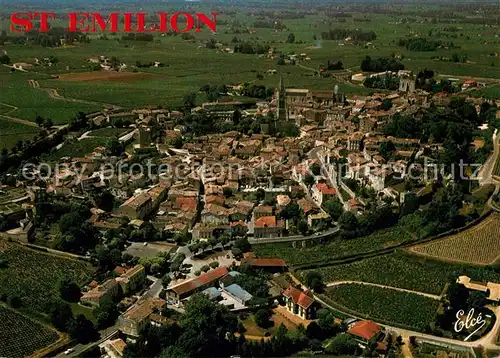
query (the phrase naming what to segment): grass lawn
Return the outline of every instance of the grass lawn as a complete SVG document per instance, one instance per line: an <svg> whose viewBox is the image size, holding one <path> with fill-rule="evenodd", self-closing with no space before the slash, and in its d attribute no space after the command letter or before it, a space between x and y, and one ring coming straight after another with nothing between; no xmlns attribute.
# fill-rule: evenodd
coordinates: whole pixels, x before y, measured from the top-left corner
<svg viewBox="0 0 500 358"><path fill-rule="evenodd" d="M19 139L24 140L22 141L31 140L39 132L38 128L29 126L24 124L11 121L7 119L0 118L0 150L4 148L9 150L13 148L17 143Z"/></svg>
<svg viewBox="0 0 500 358"><path fill-rule="evenodd" d="M270 320L274 323L270 328L266 329L260 327L256 324L254 319L254 315L250 314L245 318L241 320L246 329L244 334L247 336L260 337L264 338L267 331L272 335L271 336L275 334L277 330L282 322L288 330L291 331L295 330L297 326L287 318L273 310L273 314Z"/></svg>
<svg viewBox="0 0 500 358"><path fill-rule="evenodd" d="M81 305L80 304L75 302L70 304L74 316L75 316L79 314L82 314L88 319L95 323L96 323L96 319L93 313L93 309L92 308Z"/></svg>
<svg viewBox="0 0 500 358"><path fill-rule="evenodd" d="M365 285L353 284L347 284L328 288L323 294L335 302L370 319L405 325L415 329L419 331L423 331L429 323L433 322L440 303L438 300L415 294L388 289Z"/></svg>
<svg viewBox="0 0 500 358"><path fill-rule="evenodd" d="M6 260L8 268L0 269L0 292L5 294L9 297L15 295L21 298L22 306L26 309L39 312L43 312L52 299L58 295L56 285L59 279L63 275L67 275L75 280L78 284L83 284L89 281L94 270L88 263L41 252L26 248L20 245L3 241L0 241L0 259Z"/></svg>
<svg viewBox="0 0 500 358"><path fill-rule="evenodd" d="M94 130L89 133L90 138L91 137L105 137L109 138L110 137L114 137L122 135L127 132L131 130L130 129L124 128L99 128L101 129Z"/></svg>
<svg viewBox="0 0 500 358"><path fill-rule="evenodd" d="M430 260L398 252L398 253L374 257L346 264L324 267L312 270L320 273L325 283L345 280L349 280L374 283L439 295L443 290L446 283L456 280L459 275L464 274L477 281L487 281L500 282L500 274L488 268L470 267L458 264L447 263ZM299 271L299 276L304 277L305 271Z"/></svg>
<svg viewBox="0 0 500 358"><path fill-rule="evenodd" d="M92 153L97 147L104 146L106 145L109 139L104 137L98 137L94 138L85 138L79 141L74 141L64 145L62 148L53 152L48 156L48 160L58 160L63 157L77 157Z"/></svg>

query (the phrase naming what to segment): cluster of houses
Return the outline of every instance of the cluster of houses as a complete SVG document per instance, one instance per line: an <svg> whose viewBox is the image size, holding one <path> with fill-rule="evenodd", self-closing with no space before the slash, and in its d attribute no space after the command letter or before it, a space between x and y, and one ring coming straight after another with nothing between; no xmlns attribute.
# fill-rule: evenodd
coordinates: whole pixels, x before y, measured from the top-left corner
<svg viewBox="0 0 500 358"><path fill-rule="evenodd" d="M128 296L142 289L146 282L146 274L144 266L140 265L135 265L137 266L127 269L118 266L115 271L119 276L107 280L101 284L93 280L88 286L88 290L84 293L80 299L80 303L95 307L99 307L105 300L114 300L122 296Z"/></svg>

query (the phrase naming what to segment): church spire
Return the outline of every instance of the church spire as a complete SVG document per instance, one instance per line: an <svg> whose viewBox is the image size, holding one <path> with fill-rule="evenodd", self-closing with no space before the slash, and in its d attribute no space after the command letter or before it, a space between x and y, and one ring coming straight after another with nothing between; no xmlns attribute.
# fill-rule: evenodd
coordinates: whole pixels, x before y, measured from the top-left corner
<svg viewBox="0 0 500 358"><path fill-rule="evenodd" d="M287 117L286 108L286 92L285 88L282 74L280 74L280 80L278 92L278 96L277 101L278 99L277 108L277 120L281 121L281 120L285 121Z"/></svg>

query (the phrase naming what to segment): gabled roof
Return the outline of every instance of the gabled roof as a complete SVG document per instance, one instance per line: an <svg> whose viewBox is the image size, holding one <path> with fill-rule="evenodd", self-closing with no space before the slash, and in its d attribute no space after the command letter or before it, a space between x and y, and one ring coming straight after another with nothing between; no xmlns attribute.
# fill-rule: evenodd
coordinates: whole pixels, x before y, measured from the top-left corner
<svg viewBox="0 0 500 358"><path fill-rule="evenodd" d="M169 289L180 295L193 291L198 288L202 286L215 281L226 275L228 271L226 267L219 267L195 278L184 282Z"/></svg>
<svg viewBox="0 0 500 358"><path fill-rule="evenodd" d="M283 293L284 296L292 299L294 303L305 309L309 308L314 302L314 299L306 294L306 293L292 286L289 286Z"/></svg>
<svg viewBox="0 0 500 358"><path fill-rule="evenodd" d="M382 327L370 320L364 320L356 323L346 332L350 334L359 337L368 341L382 330Z"/></svg>

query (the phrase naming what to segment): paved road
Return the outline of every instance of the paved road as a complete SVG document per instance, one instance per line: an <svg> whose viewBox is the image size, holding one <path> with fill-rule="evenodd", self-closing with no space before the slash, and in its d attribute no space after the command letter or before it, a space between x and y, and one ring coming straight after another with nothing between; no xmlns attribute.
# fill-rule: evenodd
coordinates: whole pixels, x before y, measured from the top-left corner
<svg viewBox="0 0 500 358"><path fill-rule="evenodd" d="M388 289L403 292L415 294L433 299L437 300L441 300L441 296L426 293L418 291L409 290L401 288L390 286L372 283L359 281L335 281L337 282L332 282L325 285L328 287L332 287L349 284L354 284L370 286Z"/></svg>
<svg viewBox="0 0 500 358"><path fill-rule="evenodd" d="M496 161L500 154L500 142L498 136L498 130L496 129L493 135L492 139L494 146L494 150L492 154L483 165L478 174L479 180L480 185L485 185L491 183L497 185L498 183L493 177L493 172L495 168Z"/></svg>

